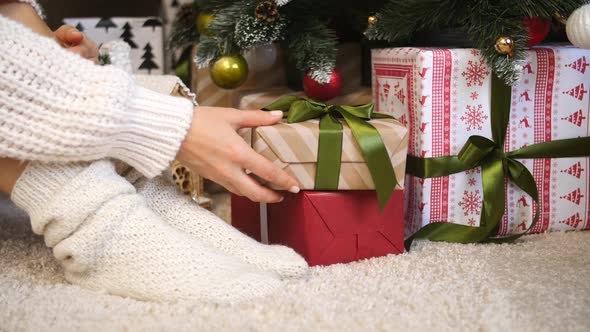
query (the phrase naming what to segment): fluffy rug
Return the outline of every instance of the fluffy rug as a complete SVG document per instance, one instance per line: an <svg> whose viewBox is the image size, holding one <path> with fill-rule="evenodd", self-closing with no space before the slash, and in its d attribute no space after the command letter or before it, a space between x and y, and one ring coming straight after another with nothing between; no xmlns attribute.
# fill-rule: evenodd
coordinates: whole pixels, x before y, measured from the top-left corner
<svg viewBox="0 0 590 332"><path fill-rule="evenodd" d="M159 331L163 330L186 331L204 330L289 331L369 331L442 330L581 331L590 329L590 254L590 233L558 233L526 237L514 245L460 245L419 242L411 253L368 260L350 264L313 268L307 279L290 281L284 291L268 298L233 306L222 306L182 303L169 304L149 303L93 292L67 284L42 239L32 234L24 216L4 202L0 202L0 331Z"/></svg>

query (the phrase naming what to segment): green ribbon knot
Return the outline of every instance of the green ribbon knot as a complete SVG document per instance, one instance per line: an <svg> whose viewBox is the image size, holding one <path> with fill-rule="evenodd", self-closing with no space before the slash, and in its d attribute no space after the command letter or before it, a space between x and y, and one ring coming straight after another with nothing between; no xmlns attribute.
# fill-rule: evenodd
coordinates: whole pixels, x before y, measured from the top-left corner
<svg viewBox="0 0 590 332"><path fill-rule="evenodd" d="M440 241L464 243L485 242L503 242L512 241L525 234L534 227L539 219L540 212L538 192L534 177L526 167L516 159L579 157L590 156L590 137L558 140L530 145L517 150L505 153L504 144L511 106L511 88L493 75L492 82L491 124L493 140L475 135L470 137L457 156L429 158L408 157L407 172L419 178L431 178L451 175L478 167L482 169L483 202L480 226L474 227L444 222L429 223L406 240L405 246L408 251L413 240L419 238ZM507 177L535 201L535 214L532 224L524 233L502 238L497 238L498 227L505 210L505 179Z"/></svg>
<svg viewBox="0 0 590 332"><path fill-rule="evenodd" d="M469 168L474 168L481 165L481 164L486 157L491 157L495 155L494 150L497 150L498 148L495 143L491 140L482 136L475 135L470 137L458 155L459 160Z"/></svg>
<svg viewBox="0 0 590 332"><path fill-rule="evenodd" d="M387 118L394 118L384 114L374 113L374 103L356 106L340 105L330 105L299 96L285 96L262 109L267 111L276 110L283 110L288 123L295 123L320 118L319 127L318 158L315 185L315 190L338 190L342 155L343 125L339 119L343 119L350 128L366 162L376 188L380 209L383 210L398 182L386 147L377 129L367 121L372 119Z"/></svg>

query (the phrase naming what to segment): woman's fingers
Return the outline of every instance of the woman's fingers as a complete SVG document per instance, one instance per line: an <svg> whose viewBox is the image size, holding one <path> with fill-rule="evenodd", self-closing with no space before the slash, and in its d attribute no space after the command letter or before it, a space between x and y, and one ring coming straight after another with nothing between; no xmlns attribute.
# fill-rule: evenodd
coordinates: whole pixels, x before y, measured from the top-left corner
<svg viewBox="0 0 590 332"><path fill-rule="evenodd" d="M283 197L278 193L270 189L263 186L253 179L243 171L237 171L237 172L232 182L235 187L240 195L248 197L251 200L255 202L277 203L283 200Z"/></svg>
<svg viewBox="0 0 590 332"><path fill-rule="evenodd" d="M297 194L300 190L299 185L296 180L285 171L267 159L258 154L253 150L249 149L249 152L242 162L243 167L248 170L277 187Z"/></svg>
<svg viewBox="0 0 590 332"><path fill-rule="evenodd" d="M62 45L66 47L75 46L81 43L84 38L84 34L74 27L69 25L64 25L55 30L55 35L58 40Z"/></svg>
<svg viewBox="0 0 590 332"><path fill-rule="evenodd" d="M275 124L282 119L283 115L283 111L263 111L258 110L254 111L247 111L233 112L234 114L233 124L235 129L248 128L263 126L267 126Z"/></svg>
<svg viewBox="0 0 590 332"><path fill-rule="evenodd" d="M270 203L282 201L282 195L262 185L252 177L246 174L245 170L247 169L282 190L288 190L292 192L299 192L298 182L280 168L254 151L235 131L240 128L273 125L282 118L282 112L242 111L226 108L200 107L195 110L195 116L188 134L181 146L177 159L191 167L199 174L220 184L236 194L248 197L252 200Z"/></svg>
<svg viewBox="0 0 590 332"><path fill-rule="evenodd" d="M92 61L96 63L98 63L98 50L93 46L95 45L85 45L85 41L82 45L80 45L68 48L68 50L77 54L84 58Z"/></svg>
<svg viewBox="0 0 590 332"><path fill-rule="evenodd" d="M82 57L98 63L98 48L94 42L88 38L80 31L74 27L69 25L63 25L55 31L55 38L59 44L66 48L70 51L79 55Z"/></svg>

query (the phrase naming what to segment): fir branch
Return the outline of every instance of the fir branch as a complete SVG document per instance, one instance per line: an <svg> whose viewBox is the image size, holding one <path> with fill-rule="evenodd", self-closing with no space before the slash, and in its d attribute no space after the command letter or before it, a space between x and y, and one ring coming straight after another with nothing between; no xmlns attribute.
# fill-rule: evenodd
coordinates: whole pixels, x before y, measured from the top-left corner
<svg viewBox="0 0 590 332"><path fill-rule="evenodd" d="M245 1L229 1L232 3L228 6L213 12L214 20L207 26L212 35L205 38L202 37L194 60L200 67L207 66L209 62L222 54L226 55L237 54L241 51L235 40L235 26L240 17L253 10L253 0L247 0ZM223 1L215 0L208 4L212 7L217 1L221 7ZM204 8L213 8L206 6Z"/></svg>
<svg viewBox="0 0 590 332"><path fill-rule="evenodd" d="M304 73L308 72L313 79L321 83L328 83L336 64L337 44L337 40L334 32L329 29L323 21L315 18L304 19L300 18L298 22L294 22L290 25L285 42L288 55L295 63L298 70Z"/></svg>
<svg viewBox="0 0 590 332"><path fill-rule="evenodd" d="M199 34L197 30L195 17L197 16L197 11L194 5L188 4L182 6L173 22L168 44L168 48L172 50L184 49L199 42Z"/></svg>
<svg viewBox="0 0 590 332"><path fill-rule="evenodd" d="M195 57L193 60L199 68L207 67L211 61L222 55L218 46L218 41L208 36L202 36L199 43Z"/></svg>
<svg viewBox="0 0 590 332"><path fill-rule="evenodd" d="M243 50L247 50L258 45L267 44L276 41L281 41L284 39L286 30L287 23L285 17L279 17L276 22L269 24L258 21L254 16L248 15L244 15L236 22L234 37L237 45Z"/></svg>
<svg viewBox="0 0 590 332"><path fill-rule="evenodd" d="M464 30L470 37L475 46L481 51L483 56L496 74L509 84L513 84L518 80L527 47L527 42L529 37L527 29L523 23L523 18L528 17L550 18L556 13L567 15L587 1L586 0L434 0L389 0L377 15L378 23L369 27L365 33L368 38L385 40L392 42L409 41L416 32L432 30L444 27ZM514 43L513 57L499 54L495 49L496 40L502 36L511 37Z"/></svg>
<svg viewBox="0 0 590 332"><path fill-rule="evenodd" d="M555 13L568 14L589 1L585 0L520 0L516 1L506 0L502 0L501 3L504 8L508 8L515 7L515 11L524 17L536 17L551 18Z"/></svg>
<svg viewBox="0 0 590 332"><path fill-rule="evenodd" d="M233 4L238 1L232 0L197 0L198 4L199 2L199 7L204 11L211 13L221 10Z"/></svg>
<svg viewBox="0 0 590 332"><path fill-rule="evenodd" d="M491 3L496 0L480 0L466 7L468 14L459 23L471 38L475 45L481 52L482 56L497 75L508 84L511 85L518 81L520 77L521 65L525 59L525 51L527 48L528 32L523 24L521 16L513 16L515 14L503 8L501 8ZM513 56L499 54L495 48L497 39L503 36L510 37L514 42Z"/></svg>
<svg viewBox="0 0 590 332"><path fill-rule="evenodd" d="M432 29L441 26L447 26L451 24L456 17L457 0L391 0L376 14L378 21L375 25L369 26L365 34L370 39L375 39L391 41L398 41L409 40L415 32Z"/></svg>

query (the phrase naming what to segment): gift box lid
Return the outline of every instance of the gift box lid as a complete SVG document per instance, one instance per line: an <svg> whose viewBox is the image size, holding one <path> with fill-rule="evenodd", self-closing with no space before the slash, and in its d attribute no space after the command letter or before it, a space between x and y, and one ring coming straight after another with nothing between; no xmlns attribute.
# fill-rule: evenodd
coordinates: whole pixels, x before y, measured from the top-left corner
<svg viewBox="0 0 590 332"><path fill-rule="evenodd" d="M319 133L319 120L310 120L305 122L289 124L282 122L272 126L258 127L254 131L252 138L252 145L257 152L267 156L273 155L281 162L290 164L297 163L316 163L318 155ZM395 119L380 119L368 121L379 131L392 160L401 159L394 155L400 153L405 154L405 150L400 151L400 146L406 141L407 129ZM349 127L342 121L343 127L342 163L365 163L362 153Z"/></svg>

